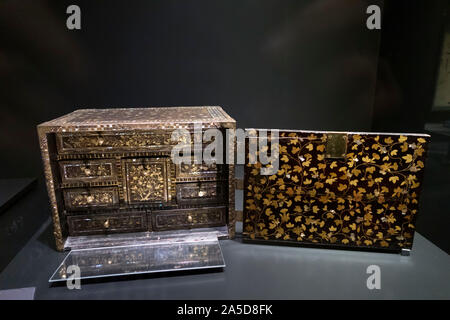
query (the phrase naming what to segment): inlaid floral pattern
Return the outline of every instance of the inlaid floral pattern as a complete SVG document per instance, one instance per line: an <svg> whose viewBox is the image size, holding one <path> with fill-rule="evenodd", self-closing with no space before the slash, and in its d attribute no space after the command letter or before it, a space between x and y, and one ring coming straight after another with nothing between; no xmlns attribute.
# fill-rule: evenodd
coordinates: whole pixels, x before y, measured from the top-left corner
<svg viewBox="0 0 450 320"><path fill-rule="evenodd" d="M183 163L179 165L179 170L180 176L187 176L198 175L211 172L216 173L217 171L217 167L216 163L206 164L207 163L195 164L194 163L188 164Z"/></svg>
<svg viewBox="0 0 450 320"><path fill-rule="evenodd" d="M107 232L135 230L142 230L146 228L146 220L145 215L133 214L128 215L118 215L106 216L102 215L86 216L73 216L69 217L68 222L71 234L76 235L88 234L98 232Z"/></svg>
<svg viewBox="0 0 450 320"><path fill-rule="evenodd" d="M217 192L217 188L220 187L214 182L210 182L212 183L203 183L202 185L194 184L189 184L186 186L180 187L180 197L183 199L195 199L212 198L216 198L218 194Z"/></svg>
<svg viewBox="0 0 450 320"><path fill-rule="evenodd" d="M70 135L62 137L62 145L63 149L85 149L96 148L94 149L103 148L114 148L147 147L165 145L176 144L176 142L172 142L170 133L164 134L144 134L113 134L91 135Z"/></svg>
<svg viewBox="0 0 450 320"><path fill-rule="evenodd" d="M224 196L224 186L223 182L204 182L200 183L194 182L196 183L183 183L177 185L177 200L180 204L184 203L188 204L191 203L218 203L223 202Z"/></svg>
<svg viewBox="0 0 450 320"><path fill-rule="evenodd" d="M246 181L244 215L244 231L251 239L282 240L309 243L387 248L391 249L410 248L412 244L424 166L428 136L406 135L348 134L347 152L344 158L334 159L325 157L327 137L326 133L280 132L279 148L280 166L276 174L269 176L260 175L261 163L246 164L245 175Z"/></svg>
<svg viewBox="0 0 450 320"><path fill-rule="evenodd" d="M101 163L99 164L87 164L65 165L64 168L65 178L68 179L85 178L108 177L112 175L112 163Z"/></svg>
<svg viewBox="0 0 450 320"><path fill-rule="evenodd" d="M93 188L88 190L78 189L66 190L64 193L65 201L67 208L74 209L86 207L104 206L113 205L117 203L117 190L113 188Z"/></svg>
<svg viewBox="0 0 450 320"><path fill-rule="evenodd" d="M148 161L136 162L137 163L131 162L127 163L127 179L129 198L129 202L158 202L167 201L166 170L164 160L160 161L156 160L146 160Z"/></svg>
<svg viewBox="0 0 450 320"><path fill-rule="evenodd" d="M169 212L163 212L165 213L158 212L154 214L155 220L155 227L159 230L177 229L181 226L186 227L198 227L202 225L215 225L220 224L225 222L223 221L224 213L223 208L212 208L210 209L201 209L193 210L188 212L184 211L168 213Z"/></svg>

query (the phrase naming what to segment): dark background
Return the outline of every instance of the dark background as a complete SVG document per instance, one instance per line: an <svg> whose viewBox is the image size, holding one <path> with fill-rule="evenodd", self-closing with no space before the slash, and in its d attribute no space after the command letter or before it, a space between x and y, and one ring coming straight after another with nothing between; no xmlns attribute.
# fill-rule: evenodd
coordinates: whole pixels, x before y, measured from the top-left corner
<svg viewBox="0 0 450 320"><path fill-rule="evenodd" d="M446 113L437 118L430 113L438 64L443 25L448 4L447 0L425 1L388 0L384 1L348 0L232 0L76 1L19 1L0 1L0 178L38 177L42 180L42 169L35 125L80 108L134 107L192 105L220 105L236 120L240 128L251 127L357 131L425 132L424 125L427 120L440 121L450 118ZM448 205L450 170L448 153L449 137L433 134L430 148L418 231L443 249L450 253L450 242L447 234L450 218ZM381 31L366 29L366 9L369 4L377 4L383 7L383 23ZM66 7L75 3L81 7L81 30L67 30L66 25ZM44 218L49 216L49 208L39 209Z"/></svg>
<svg viewBox="0 0 450 320"><path fill-rule="evenodd" d="M35 125L80 108L132 107L191 105L221 105L238 123L241 128L249 127L336 130L371 130L380 32L366 29L366 7L374 1L348 0L242 0L205 0L107 1L2 1L0 8L1 56L0 62L1 146L8 156L1 158L4 177L38 175L41 171ZM81 30L67 30L66 25L66 7L75 3L81 7Z"/></svg>

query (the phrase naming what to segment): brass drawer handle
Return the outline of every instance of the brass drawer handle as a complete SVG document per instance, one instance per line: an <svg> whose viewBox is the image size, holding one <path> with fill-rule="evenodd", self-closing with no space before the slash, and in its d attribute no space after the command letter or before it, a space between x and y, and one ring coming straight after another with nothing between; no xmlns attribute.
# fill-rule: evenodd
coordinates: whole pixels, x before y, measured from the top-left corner
<svg viewBox="0 0 450 320"><path fill-rule="evenodd" d="M192 223L193 219L191 215L188 215L187 219L189 223Z"/></svg>
<svg viewBox="0 0 450 320"><path fill-rule="evenodd" d="M109 223L109 219L107 219L104 223L104 227L107 228L109 228L110 224Z"/></svg>

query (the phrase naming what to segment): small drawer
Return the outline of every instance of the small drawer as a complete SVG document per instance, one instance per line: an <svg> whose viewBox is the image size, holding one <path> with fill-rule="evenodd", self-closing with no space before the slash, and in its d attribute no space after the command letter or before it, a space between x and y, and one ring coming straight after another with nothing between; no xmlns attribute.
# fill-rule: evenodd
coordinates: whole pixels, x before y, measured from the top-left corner
<svg viewBox="0 0 450 320"><path fill-rule="evenodd" d="M225 224L226 207L216 207L212 208L205 208L185 209L170 211L154 211L150 214L153 228L154 231L193 228L220 226Z"/></svg>
<svg viewBox="0 0 450 320"><path fill-rule="evenodd" d="M180 183L176 185L177 195L177 202L181 204L202 203L218 203L223 201L224 197L224 187L222 182L204 182L184 183Z"/></svg>
<svg viewBox="0 0 450 320"><path fill-rule="evenodd" d="M100 187L98 188L86 188L67 189L63 191L64 195L64 200L65 206L67 210L73 210L90 208L103 207L113 207L119 203L118 189L115 187Z"/></svg>
<svg viewBox="0 0 450 320"><path fill-rule="evenodd" d="M216 179L222 174L223 170L223 165L218 165L215 163L207 164L203 162L198 164L193 163L194 159L190 164L183 163L176 165L176 177L177 181L186 181L207 179L211 180L212 179Z"/></svg>
<svg viewBox="0 0 450 320"><path fill-rule="evenodd" d="M116 166L113 159L103 159L99 160L88 160L66 161L60 161L59 166L62 183L79 183L77 182L87 183L109 181L117 180L117 173Z"/></svg>
<svg viewBox="0 0 450 320"><path fill-rule="evenodd" d="M132 232L147 231L147 219L145 214L137 213L129 213L131 214L111 215L84 215L68 216L67 220L69 228L69 233L74 236L103 233Z"/></svg>

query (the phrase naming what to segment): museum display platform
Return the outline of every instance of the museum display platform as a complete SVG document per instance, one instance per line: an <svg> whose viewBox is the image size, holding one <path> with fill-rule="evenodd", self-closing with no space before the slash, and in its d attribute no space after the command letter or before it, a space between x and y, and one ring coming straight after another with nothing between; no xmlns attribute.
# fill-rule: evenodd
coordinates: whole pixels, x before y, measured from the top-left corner
<svg viewBox="0 0 450 320"><path fill-rule="evenodd" d="M23 224L30 233L13 234L5 238L2 245L10 247L19 240L14 236L22 236L24 245L17 249L7 265L0 272L0 290L27 288L35 288L34 299L450 299L450 256L425 238L420 233L416 233L413 248L410 256L401 256L400 254L252 244L241 243L242 223L238 222L236 240L219 240L227 266L225 268L208 272L204 270L107 278L103 280L89 280L81 282L81 290L68 290L64 284L49 284L49 279L68 252L59 252L55 250L52 232L51 218L41 219L48 210L46 205L47 199L44 185L40 184L4 213L0 221L4 228L15 221L12 216L23 216ZM381 273L381 289L368 290L367 279L371 276L367 272L367 268L372 265L379 265ZM242 210L243 191L239 189L236 193L236 210ZM242 172L236 171L237 178L242 177ZM24 300L31 295L23 295Z"/></svg>
<svg viewBox="0 0 450 320"><path fill-rule="evenodd" d="M80 290L68 290L65 285L53 285L48 282L49 278L68 252L57 252L54 248L50 217L30 239L0 274L0 290L30 287L36 287L34 299L450 299L450 256L419 234L415 236L414 246L410 256L402 256L398 254L265 245L243 244L238 233L236 239L220 241L227 267L221 272L188 272L115 278L110 278L106 281L82 281ZM372 265L379 265L381 273L381 290L367 288L367 268ZM237 192L237 204L242 200L242 192ZM238 222L238 232L242 225ZM21 201L30 201L35 198L27 199Z"/></svg>

